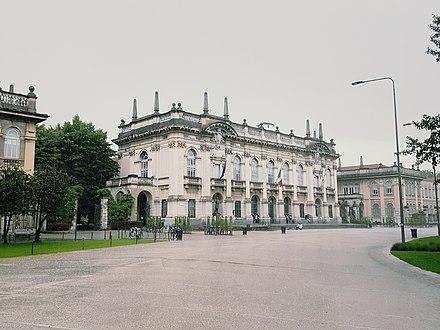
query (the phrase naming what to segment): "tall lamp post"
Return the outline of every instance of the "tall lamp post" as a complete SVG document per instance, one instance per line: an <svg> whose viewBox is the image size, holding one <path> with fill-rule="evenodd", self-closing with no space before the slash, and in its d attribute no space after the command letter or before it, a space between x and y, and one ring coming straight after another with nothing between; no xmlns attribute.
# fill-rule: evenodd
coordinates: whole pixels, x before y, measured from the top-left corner
<svg viewBox="0 0 440 330"><path fill-rule="evenodd" d="M438 236L440 236L440 214L438 196L438 186L436 174L437 159L438 158L434 156L432 160L432 164L434 179L435 198L436 204L436 212L437 222ZM413 122L409 122L411 123L407 123L403 124L403 126L407 126L412 125L415 123ZM432 135L434 131L431 131L431 137Z"/></svg>
<svg viewBox="0 0 440 330"><path fill-rule="evenodd" d="M393 96L394 114L395 135L396 145L397 166L398 172L398 179L399 193L400 215L401 231L401 235L402 243L406 242L405 241L404 220L404 214L402 194L402 181L401 177L400 156L399 144L398 131L397 114L396 103L396 99L395 84L393 79L389 77L384 77L380 78L366 80L358 81L352 83L353 86L366 83L374 82L378 81L387 80L391 81L392 85Z"/></svg>

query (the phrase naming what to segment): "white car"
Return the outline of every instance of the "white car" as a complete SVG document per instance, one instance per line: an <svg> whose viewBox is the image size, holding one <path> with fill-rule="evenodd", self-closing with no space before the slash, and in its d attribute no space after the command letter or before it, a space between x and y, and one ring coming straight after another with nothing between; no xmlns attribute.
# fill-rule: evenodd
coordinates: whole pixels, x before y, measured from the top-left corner
<svg viewBox="0 0 440 330"><path fill-rule="evenodd" d="M303 225L300 223L298 223L295 228L297 230L302 230L303 229Z"/></svg>

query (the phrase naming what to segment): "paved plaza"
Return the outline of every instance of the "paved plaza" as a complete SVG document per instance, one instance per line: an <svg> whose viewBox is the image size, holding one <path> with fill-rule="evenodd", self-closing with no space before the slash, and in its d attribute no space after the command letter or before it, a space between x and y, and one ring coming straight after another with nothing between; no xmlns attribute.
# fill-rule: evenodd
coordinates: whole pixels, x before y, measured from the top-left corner
<svg viewBox="0 0 440 330"><path fill-rule="evenodd" d="M417 269L393 258L387 251L392 243L399 240L399 229L335 229L288 231L285 236L278 232L250 232L246 237L237 232L234 236L205 236L199 233L185 235L182 242L175 241L108 249L85 251L63 254L0 260L0 327L7 328L39 329L48 328L70 329L99 328L218 328L252 329L301 328L310 329L325 328L438 329L440 324L440 276ZM419 230L420 235L435 235L433 228Z"/></svg>

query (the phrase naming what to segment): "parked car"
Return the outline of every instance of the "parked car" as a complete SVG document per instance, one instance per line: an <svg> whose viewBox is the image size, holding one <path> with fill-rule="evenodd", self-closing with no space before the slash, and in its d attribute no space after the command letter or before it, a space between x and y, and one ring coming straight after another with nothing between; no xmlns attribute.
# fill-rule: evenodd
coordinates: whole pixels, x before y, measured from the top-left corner
<svg viewBox="0 0 440 330"><path fill-rule="evenodd" d="M303 225L300 223L298 223L295 228L295 230L302 230L303 229Z"/></svg>

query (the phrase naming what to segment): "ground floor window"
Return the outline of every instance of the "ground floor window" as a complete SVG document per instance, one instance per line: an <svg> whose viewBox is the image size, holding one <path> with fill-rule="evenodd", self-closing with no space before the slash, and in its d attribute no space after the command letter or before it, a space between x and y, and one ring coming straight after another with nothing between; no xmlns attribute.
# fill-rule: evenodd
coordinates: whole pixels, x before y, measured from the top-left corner
<svg viewBox="0 0 440 330"><path fill-rule="evenodd" d="M255 195L251 197L251 215L255 217L260 215L259 204L259 197Z"/></svg>
<svg viewBox="0 0 440 330"><path fill-rule="evenodd" d="M161 205L161 217L163 218L167 217L167 200L162 200Z"/></svg>
<svg viewBox="0 0 440 330"><path fill-rule="evenodd" d="M241 202L239 201L235 201L234 206L234 216L237 218L241 218Z"/></svg>
<svg viewBox="0 0 440 330"><path fill-rule="evenodd" d="M333 207L334 206L330 205L328 207L328 212L329 218L333 218Z"/></svg>
<svg viewBox="0 0 440 330"><path fill-rule="evenodd" d="M304 204L299 204L299 206L300 218L304 218L305 216L305 209Z"/></svg>
<svg viewBox="0 0 440 330"><path fill-rule="evenodd" d="M188 202L188 217L191 218L195 218L196 210L196 203L195 199L189 199Z"/></svg>

